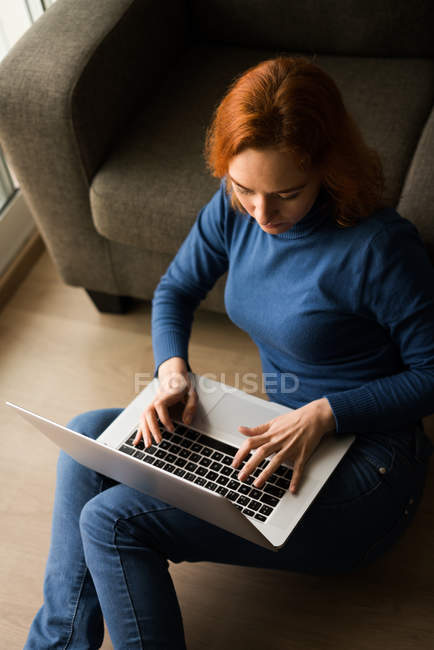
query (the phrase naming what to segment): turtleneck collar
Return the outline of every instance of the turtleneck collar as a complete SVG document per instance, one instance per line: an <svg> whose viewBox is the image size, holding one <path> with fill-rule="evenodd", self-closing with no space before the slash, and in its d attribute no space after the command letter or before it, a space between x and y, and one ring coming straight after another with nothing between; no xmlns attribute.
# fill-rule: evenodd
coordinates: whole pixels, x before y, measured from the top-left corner
<svg viewBox="0 0 434 650"><path fill-rule="evenodd" d="M305 237L314 232L330 215L329 195L325 188L322 186L313 205L303 218L287 230L279 234L265 233L268 236L280 239L295 239ZM251 222L255 223L258 228L261 228L251 216L250 218Z"/></svg>

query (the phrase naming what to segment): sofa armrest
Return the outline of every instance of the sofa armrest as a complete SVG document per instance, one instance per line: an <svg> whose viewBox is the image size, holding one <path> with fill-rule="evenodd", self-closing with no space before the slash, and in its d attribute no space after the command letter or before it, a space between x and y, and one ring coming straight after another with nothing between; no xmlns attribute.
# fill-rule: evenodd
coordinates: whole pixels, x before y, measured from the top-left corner
<svg viewBox="0 0 434 650"><path fill-rule="evenodd" d="M413 222L419 230L431 260L434 265L434 220L433 216L434 194L433 172L434 166L434 107L433 107L423 129L407 173L397 210L401 214Z"/></svg>
<svg viewBox="0 0 434 650"><path fill-rule="evenodd" d="M0 128L2 134L14 131L14 139L19 134L30 133L36 139L45 134L45 127L54 136L54 129L71 129L71 123L77 139L88 179L92 177L113 140L136 108L138 99L152 90L185 43L186 17L185 0L172 0L163 3L159 0L59 0L31 27L11 50L0 65Z"/></svg>
<svg viewBox="0 0 434 650"><path fill-rule="evenodd" d="M89 199L89 187L92 177L124 125L130 119L139 98L149 93L184 45L186 17L185 0L177 0L58 0L55 4L27 31L0 64L0 142L14 171L48 249L65 281L99 291L116 292L108 242L96 232L92 223ZM88 275L82 269L91 266Z"/></svg>

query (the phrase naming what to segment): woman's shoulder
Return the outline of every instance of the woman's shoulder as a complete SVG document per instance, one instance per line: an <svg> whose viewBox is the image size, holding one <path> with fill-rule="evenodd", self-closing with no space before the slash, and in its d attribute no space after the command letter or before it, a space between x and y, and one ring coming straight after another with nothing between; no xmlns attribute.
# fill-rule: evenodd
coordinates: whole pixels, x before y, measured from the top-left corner
<svg viewBox="0 0 434 650"><path fill-rule="evenodd" d="M356 226L347 228L349 231L353 230L355 236L354 238L358 244L365 243L366 246L377 245L392 243L397 244L400 240L405 241L409 238L418 240L422 243L419 231L414 223L402 215L393 206L385 206L376 210L367 217L359 221Z"/></svg>

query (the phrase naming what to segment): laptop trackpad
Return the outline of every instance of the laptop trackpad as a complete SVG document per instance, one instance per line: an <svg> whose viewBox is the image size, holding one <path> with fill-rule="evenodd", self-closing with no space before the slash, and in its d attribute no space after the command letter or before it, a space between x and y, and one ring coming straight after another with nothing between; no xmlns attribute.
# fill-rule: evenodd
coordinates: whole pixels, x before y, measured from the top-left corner
<svg viewBox="0 0 434 650"><path fill-rule="evenodd" d="M201 426L212 434L213 432L223 434L228 441L239 443L240 439L245 439L244 435L237 428L241 425L252 427L266 422L288 410L286 407L281 408L277 405L258 404L251 400L242 398L239 394L235 395L228 393L223 396L205 417L201 420Z"/></svg>

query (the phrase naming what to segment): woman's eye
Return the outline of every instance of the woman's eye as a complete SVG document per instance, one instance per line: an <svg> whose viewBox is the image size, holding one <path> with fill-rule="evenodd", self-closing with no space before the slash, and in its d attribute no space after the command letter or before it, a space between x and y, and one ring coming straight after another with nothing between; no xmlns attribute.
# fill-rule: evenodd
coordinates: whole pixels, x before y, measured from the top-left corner
<svg viewBox="0 0 434 650"><path fill-rule="evenodd" d="M299 196L300 193L299 193L289 196L275 195L282 200L290 200L294 199ZM238 192L242 194L248 195L253 193L252 191L243 189L244 188L237 187Z"/></svg>
<svg viewBox="0 0 434 650"><path fill-rule="evenodd" d="M279 198L283 200L289 200L297 198L299 195L299 193L297 193L297 194L289 196L283 196L279 195Z"/></svg>

